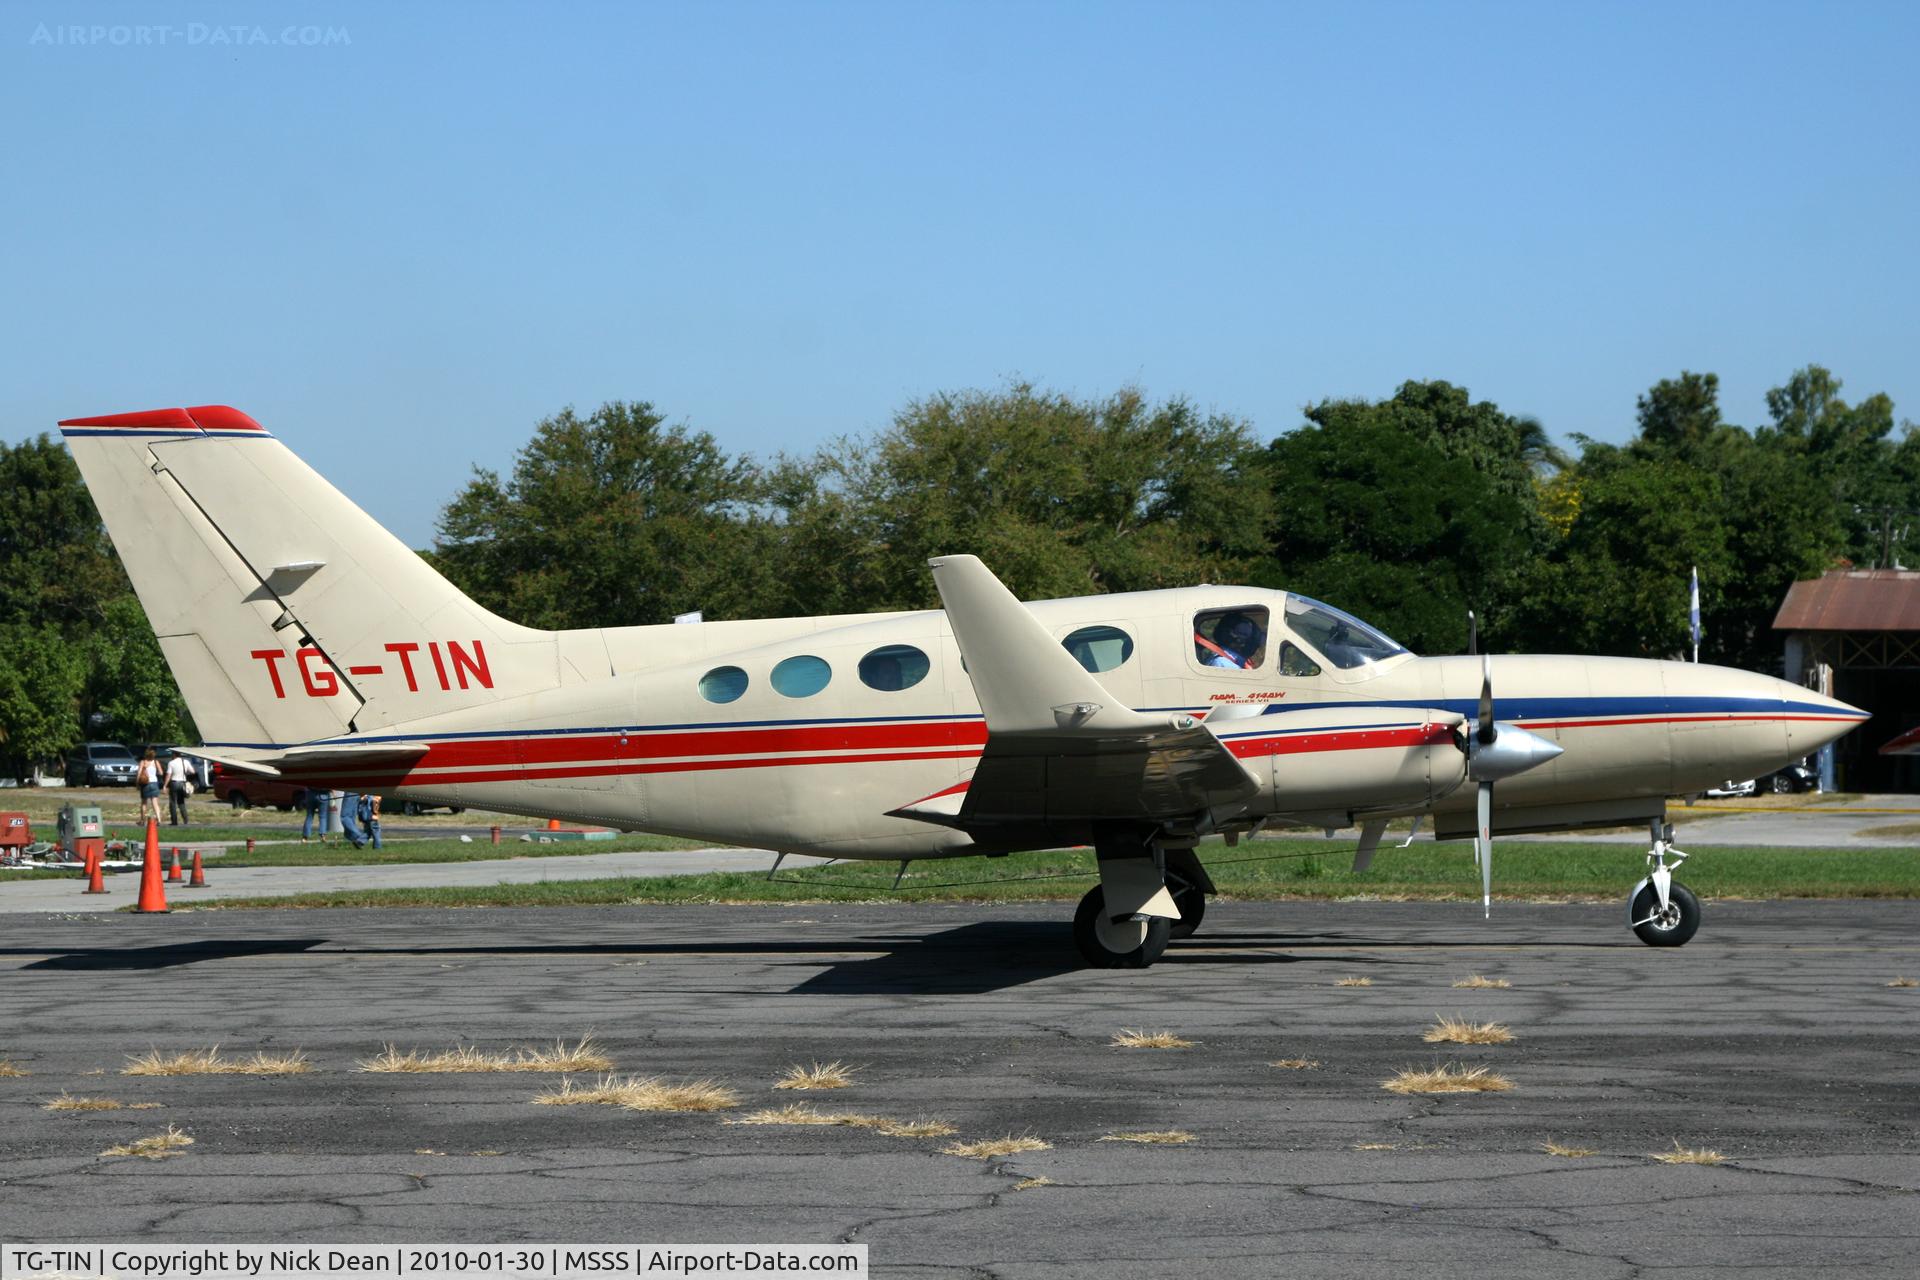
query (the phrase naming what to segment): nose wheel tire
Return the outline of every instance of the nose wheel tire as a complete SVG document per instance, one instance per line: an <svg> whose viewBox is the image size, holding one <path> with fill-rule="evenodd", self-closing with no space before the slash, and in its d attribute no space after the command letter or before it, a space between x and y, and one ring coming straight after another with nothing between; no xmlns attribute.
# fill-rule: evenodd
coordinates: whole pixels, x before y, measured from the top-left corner
<svg viewBox="0 0 1920 1280"><path fill-rule="evenodd" d="M1167 887L1180 914L1179 919L1171 922L1169 936L1174 939L1188 938L1196 933L1204 917L1206 906L1206 895L1199 885L1181 874L1170 869L1166 874Z"/></svg>
<svg viewBox="0 0 1920 1280"><path fill-rule="evenodd" d="M1651 883L1641 886L1630 901L1630 920L1638 921L1632 929L1642 942L1651 946L1675 947L1683 945L1695 935L1701 922L1701 910L1698 898L1682 885L1674 883L1670 885L1667 909L1660 911L1657 892Z"/></svg>
<svg viewBox="0 0 1920 1280"><path fill-rule="evenodd" d="M1102 887L1096 885L1083 897L1075 914L1073 929L1076 946L1089 965L1096 968L1147 968L1159 957L1167 945L1173 921L1163 918L1115 922L1109 919Z"/></svg>

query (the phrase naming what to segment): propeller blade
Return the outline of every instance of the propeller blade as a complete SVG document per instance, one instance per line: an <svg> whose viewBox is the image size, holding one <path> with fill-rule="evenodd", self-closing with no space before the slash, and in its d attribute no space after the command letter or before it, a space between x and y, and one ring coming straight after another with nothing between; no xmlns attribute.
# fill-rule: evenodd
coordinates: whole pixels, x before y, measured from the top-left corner
<svg viewBox="0 0 1920 1280"><path fill-rule="evenodd" d="M1483 686L1479 697L1477 738L1480 745L1490 745L1496 738L1491 680L1491 670L1490 655L1483 655Z"/></svg>
<svg viewBox="0 0 1920 1280"><path fill-rule="evenodd" d="M1474 612L1470 609L1467 614L1468 634L1467 654L1471 656L1478 654L1477 639L1477 620Z"/></svg>
<svg viewBox="0 0 1920 1280"><path fill-rule="evenodd" d="M1478 785L1477 800L1478 827L1476 841L1476 858L1479 863L1483 882L1483 910L1485 918L1490 918L1491 855L1492 851L1491 822L1491 806L1493 786L1492 782L1483 782Z"/></svg>

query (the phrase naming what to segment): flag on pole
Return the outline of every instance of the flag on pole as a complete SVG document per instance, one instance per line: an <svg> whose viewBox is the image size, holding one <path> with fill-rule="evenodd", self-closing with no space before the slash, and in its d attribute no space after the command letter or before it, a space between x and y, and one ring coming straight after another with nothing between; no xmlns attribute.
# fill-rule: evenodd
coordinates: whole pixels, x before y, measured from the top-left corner
<svg viewBox="0 0 1920 1280"><path fill-rule="evenodd" d="M1691 570L1689 622L1693 656L1693 660L1697 665L1701 633L1700 599L1697 566Z"/></svg>

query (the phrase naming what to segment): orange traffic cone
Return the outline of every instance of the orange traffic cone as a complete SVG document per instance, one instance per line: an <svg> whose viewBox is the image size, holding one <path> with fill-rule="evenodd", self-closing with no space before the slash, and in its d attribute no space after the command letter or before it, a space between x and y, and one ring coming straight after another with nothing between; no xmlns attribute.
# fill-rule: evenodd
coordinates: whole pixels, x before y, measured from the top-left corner
<svg viewBox="0 0 1920 1280"><path fill-rule="evenodd" d="M549 818L546 829L549 831L558 831L562 829L560 820L556 818Z"/></svg>
<svg viewBox="0 0 1920 1280"><path fill-rule="evenodd" d="M167 872L166 879L168 883L181 883L183 878L180 860L180 849L176 846L171 849L171 864Z"/></svg>
<svg viewBox="0 0 1920 1280"><path fill-rule="evenodd" d="M161 857L158 844L157 821L149 819L146 835L140 894L135 910L141 913L166 913L169 909L166 903L162 881Z"/></svg>
<svg viewBox="0 0 1920 1280"><path fill-rule="evenodd" d="M102 852L90 849L87 861L88 886L83 892L87 894L104 894L108 892L104 882L103 868L104 856Z"/></svg>
<svg viewBox="0 0 1920 1280"><path fill-rule="evenodd" d="M203 870L201 852L195 848L192 857L192 865L191 878L186 887L207 887Z"/></svg>

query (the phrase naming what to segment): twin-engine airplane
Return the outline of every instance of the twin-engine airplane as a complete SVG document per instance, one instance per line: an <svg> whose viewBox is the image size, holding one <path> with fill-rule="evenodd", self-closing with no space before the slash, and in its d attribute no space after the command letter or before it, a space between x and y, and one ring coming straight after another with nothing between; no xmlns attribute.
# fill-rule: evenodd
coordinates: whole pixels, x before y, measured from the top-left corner
<svg viewBox="0 0 1920 1280"><path fill-rule="evenodd" d="M1101 878L1077 909L1073 936L1091 965L1142 968L1199 925L1212 885L1194 847L1211 833L1233 842L1275 820L1361 829L1355 867L1367 866L1390 818L1431 818L1437 839L1472 839L1489 902L1493 835L1648 822L1650 872L1629 894L1631 928L1651 945L1681 945L1699 926L1698 900L1671 877L1679 858L1663 825L1666 798L1775 769L1847 733L1866 713L1772 677L1680 662L1572 657L1417 657L1354 617L1292 593L1214 586L1022 603L974 556L948 555L931 561L942 610L544 632L518 626L476 605L239 410L205 406L69 420L60 424L204 738L202 754L231 768L405 799L575 820L820 857L904 861L1091 844Z"/></svg>

